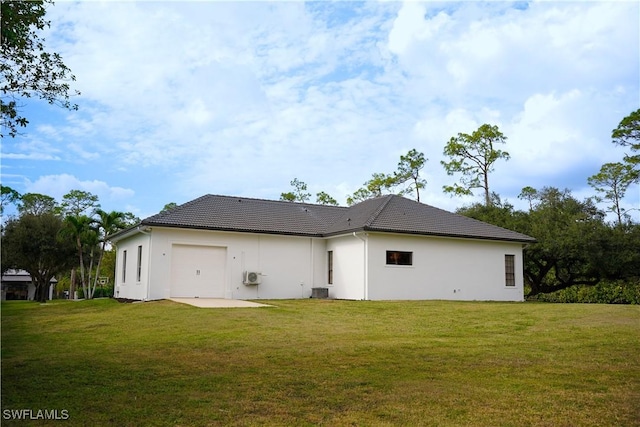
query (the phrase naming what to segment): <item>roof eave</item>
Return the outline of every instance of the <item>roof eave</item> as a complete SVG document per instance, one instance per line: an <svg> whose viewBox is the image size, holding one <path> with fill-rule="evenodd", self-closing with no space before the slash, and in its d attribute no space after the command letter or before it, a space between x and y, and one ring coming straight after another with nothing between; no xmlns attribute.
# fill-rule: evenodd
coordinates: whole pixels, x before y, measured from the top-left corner
<svg viewBox="0 0 640 427"><path fill-rule="evenodd" d="M276 230L262 230L246 228L215 227L199 226L194 225L172 224L156 222L148 223L143 222L143 225L151 227L176 228L180 229L197 230L228 232L235 232L257 234L281 235L286 236L311 237L323 237L322 233L313 233L291 232Z"/></svg>
<svg viewBox="0 0 640 427"><path fill-rule="evenodd" d="M142 232L141 227L158 227L178 229L199 230L226 232L237 232L255 234L262 234L286 236L309 237L323 238L324 237L333 237L360 232L374 232L400 234L418 236L425 236L449 238L470 239L490 241L498 241L527 244L532 244L537 242L534 238L506 238L494 236L485 236L445 233L437 233L390 229L383 229L367 226L344 229L327 233L313 233L291 232L276 230L262 230L243 228L215 227L208 227L188 225L170 224L157 222L146 222L144 221L137 225L109 236L109 240L114 243L124 239L132 235Z"/></svg>
<svg viewBox="0 0 640 427"><path fill-rule="evenodd" d="M495 236L484 236L448 233L438 233L402 230L387 229L383 229L372 227L363 227L360 231L401 234L420 236L442 237L449 238L470 239L492 241L499 241L517 243L532 244L538 242L533 238L528 239L522 238L507 238Z"/></svg>
<svg viewBox="0 0 640 427"><path fill-rule="evenodd" d="M140 223L125 229L119 231L111 235L107 236L107 240L113 243L117 243L118 241L122 240L131 236L142 232L141 228L143 223Z"/></svg>

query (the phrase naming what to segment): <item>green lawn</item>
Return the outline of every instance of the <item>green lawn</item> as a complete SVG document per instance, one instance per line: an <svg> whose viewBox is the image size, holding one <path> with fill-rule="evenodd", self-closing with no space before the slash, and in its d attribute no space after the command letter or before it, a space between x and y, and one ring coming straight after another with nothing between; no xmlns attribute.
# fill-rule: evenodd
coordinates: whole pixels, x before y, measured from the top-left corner
<svg viewBox="0 0 640 427"><path fill-rule="evenodd" d="M523 303L399 302L308 300L271 301L276 307L243 309L201 309L166 301L123 305L110 299L78 302L2 302L2 425L133 426L279 425L374 426L394 425L555 426L640 426L640 306ZM44 410L66 410L67 421L7 421L8 410Z"/></svg>

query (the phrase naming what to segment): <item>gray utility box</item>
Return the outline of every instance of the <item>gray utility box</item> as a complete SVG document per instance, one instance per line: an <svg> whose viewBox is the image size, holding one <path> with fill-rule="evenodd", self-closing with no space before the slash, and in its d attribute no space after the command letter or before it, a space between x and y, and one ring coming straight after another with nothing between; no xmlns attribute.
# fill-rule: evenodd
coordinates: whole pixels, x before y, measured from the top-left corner
<svg viewBox="0 0 640 427"><path fill-rule="evenodd" d="M316 288L312 288L312 293L311 297L314 298L323 299L327 299L328 297L328 288L318 287L314 287Z"/></svg>

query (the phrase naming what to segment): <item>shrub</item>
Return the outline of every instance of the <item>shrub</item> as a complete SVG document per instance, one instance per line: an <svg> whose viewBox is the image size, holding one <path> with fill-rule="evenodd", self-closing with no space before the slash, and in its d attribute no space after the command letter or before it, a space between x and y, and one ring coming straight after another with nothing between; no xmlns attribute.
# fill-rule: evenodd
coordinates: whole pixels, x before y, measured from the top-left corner
<svg viewBox="0 0 640 427"><path fill-rule="evenodd" d="M107 298L113 297L113 286L106 286L102 287L98 287L95 289L93 297L96 298L108 297ZM84 297L84 291L82 287L81 287L77 289L77 294L79 299L83 299Z"/></svg>
<svg viewBox="0 0 640 427"><path fill-rule="evenodd" d="M640 304L640 281L632 282L617 281L615 282L602 282L594 286L575 286L548 294L541 294L531 297L527 297L528 301L554 302L557 303L591 303L614 304Z"/></svg>

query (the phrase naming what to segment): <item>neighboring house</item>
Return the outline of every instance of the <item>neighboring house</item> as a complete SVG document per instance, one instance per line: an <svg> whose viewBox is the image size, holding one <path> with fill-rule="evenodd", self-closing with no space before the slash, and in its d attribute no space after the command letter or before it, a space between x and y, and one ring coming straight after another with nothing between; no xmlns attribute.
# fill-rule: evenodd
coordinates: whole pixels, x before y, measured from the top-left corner
<svg viewBox="0 0 640 427"><path fill-rule="evenodd" d="M11 269L2 274L1 280L1 300L34 300L35 296L35 286L29 273L24 270L15 270ZM58 281L54 278L50 281L49 294L48 299L53 299L53 291Z"/></svg>
<svg viewBox="0 0 640 427"><path fill-rule="evenodd" d="M153 300L177 297L244 299L271 299L304 298L326 294L331 298L362 300L420 300L427 299L523 301L523 247L536 241L531 237L426 205L395 195L389 195L367 200L351 207L341 207L213 195L207 195L145 219L139 225L110 236L117 249L115 297L141 300Z"/></svg>

